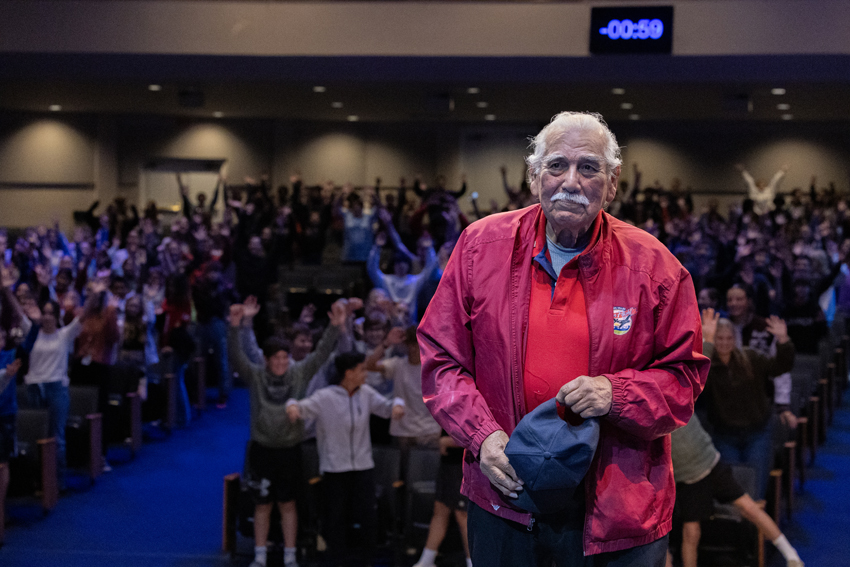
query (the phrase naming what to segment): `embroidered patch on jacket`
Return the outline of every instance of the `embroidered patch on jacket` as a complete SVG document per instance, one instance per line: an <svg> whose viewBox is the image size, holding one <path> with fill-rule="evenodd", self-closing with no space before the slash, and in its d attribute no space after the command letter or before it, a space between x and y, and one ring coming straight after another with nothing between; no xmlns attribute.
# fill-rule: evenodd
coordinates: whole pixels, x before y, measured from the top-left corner
<svg viewBox="0 0 850 567"><path fill-rule="evenodd" d="M631 328L634 314L636 313L636 308L615 307L613 308L614 322L614 334L620 336L628 332Z"/></svg>

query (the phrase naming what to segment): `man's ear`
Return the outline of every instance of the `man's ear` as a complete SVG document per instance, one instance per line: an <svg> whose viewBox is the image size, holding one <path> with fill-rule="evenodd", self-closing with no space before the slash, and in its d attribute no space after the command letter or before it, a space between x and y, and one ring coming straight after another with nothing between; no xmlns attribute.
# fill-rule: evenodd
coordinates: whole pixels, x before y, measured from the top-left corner
<svg viewBox="0 0 850 567"><path fill-rule="evenodd" d="M609 176L608 183L606 190L605 198L604 202L606 207L613 201L616 195L621 169L618 165L611 173Z"/></svg>
<svg viewBox="0 0 850 567"><path fill-rule="evenodd" d="M539 200L540 192L540 175L535 173L529 168L527 175L529 180L529 189L533 196Z"/></svg>

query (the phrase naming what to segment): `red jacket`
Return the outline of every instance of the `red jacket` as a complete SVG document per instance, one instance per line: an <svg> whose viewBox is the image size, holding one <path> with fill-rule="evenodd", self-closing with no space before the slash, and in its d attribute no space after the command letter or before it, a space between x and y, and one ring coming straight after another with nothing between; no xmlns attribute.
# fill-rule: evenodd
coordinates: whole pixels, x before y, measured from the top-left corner
<svg viewBox="0 0 850 567"><path fill-rule="evenodd" d="M688 422L708 374L709 360L702 355L701 326L695 291L689 274L664 246L647 233L602 213L600 237L579 260L579 278L585 294L590 338L589 374L606 376L612 382L613 402L609 414L601 419L601 436L594 461L586 478L585 555L622 550L655 541L670 531L675 492L668 433ZM511 506L482 473L477 459L483 439L500 428L510 435L524 413L522 378L530 295L531 268L537 216L542 213L539 204L521 210L490 216L469 226L461 236L419 328L424 400L437 421L465 449L463 493L479 506L503 518L527 524L532 516Z"/></svg>

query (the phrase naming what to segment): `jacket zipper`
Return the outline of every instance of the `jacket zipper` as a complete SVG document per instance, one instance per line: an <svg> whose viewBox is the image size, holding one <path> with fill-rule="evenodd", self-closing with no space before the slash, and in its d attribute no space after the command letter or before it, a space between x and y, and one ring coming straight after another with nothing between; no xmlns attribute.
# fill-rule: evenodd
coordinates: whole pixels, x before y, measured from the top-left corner
<svg viewBox="0 0 850 567"><path fill-rule="evenodd" d="M535 522L535 519L532 515L527 526L527 531L532 533Z"/></svg>
<svg viewBox="0 0 850 567"><path fill-rule="evenodd" d="M523 303L523 299L518 296L519 266L521 260L519 253L522 249L521 245L523 226L522 217L519 221L511 259L511 288L514 295L511 299L511 327L515 333L519 325L519 336L511 336L513 348L511 364L512 374L512 383L514 394L515 425L520 421L524 414L524 393L522 389L522 366L523 346L526 329L522 314L517 310L516 305Z"/></svg>

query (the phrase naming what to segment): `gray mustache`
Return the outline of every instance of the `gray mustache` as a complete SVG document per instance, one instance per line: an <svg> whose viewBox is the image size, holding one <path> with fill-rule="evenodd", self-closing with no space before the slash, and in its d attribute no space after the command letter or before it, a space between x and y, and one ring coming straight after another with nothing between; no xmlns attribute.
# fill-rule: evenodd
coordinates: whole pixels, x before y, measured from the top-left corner
<svg viewBox="0 0 850 567"><path fill-rule="evenodd" d="M584 195L577 193L562 192L558 192L550 198L550 202L554 203L560 201L564 201L571 202L586 206L590 204L588 199Z"/></svg>

